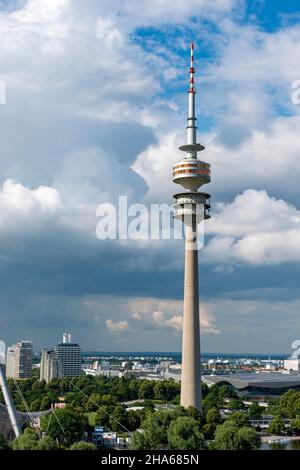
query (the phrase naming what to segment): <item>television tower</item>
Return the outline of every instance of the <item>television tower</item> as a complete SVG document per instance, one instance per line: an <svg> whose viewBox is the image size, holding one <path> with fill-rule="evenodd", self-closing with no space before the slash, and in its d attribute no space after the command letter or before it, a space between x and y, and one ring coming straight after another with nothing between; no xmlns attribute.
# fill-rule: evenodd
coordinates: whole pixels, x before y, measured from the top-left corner
<svg viewBox="0 0 300 470"><path fill-rule="evenodd" d="M197 153L204 150L204 146L198 143L196 139L195 95L194 78L194 43L191 44L190 83L188 95L187 143L178 148L187 154L182 160L173 166L173 181L183 187L185 191L174 195L176 202L174 206L174 217L181 220L185 227L185 256L184 289L183 330L181 388L180 404L184 407L192 406L201 411L201 372L200 339L199 297L198 264L197 228L199 222L210 217L209 213L210 205L210 194L198 192L198 188L210 182L210 165L197 158Z"/></svg>

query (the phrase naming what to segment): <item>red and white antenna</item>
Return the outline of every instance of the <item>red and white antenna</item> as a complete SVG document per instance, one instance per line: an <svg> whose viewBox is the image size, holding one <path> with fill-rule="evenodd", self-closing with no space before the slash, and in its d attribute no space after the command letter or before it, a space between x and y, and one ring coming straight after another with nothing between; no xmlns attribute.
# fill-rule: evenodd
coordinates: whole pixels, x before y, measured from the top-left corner
<svg viewBox="0 0 300 470"><path fill-rule="evenodd" d="M194 44L192 41L191 45L190 54L190 84L189 93L195 93L194 84L194 71L195 73L194 66Z"/></svg>

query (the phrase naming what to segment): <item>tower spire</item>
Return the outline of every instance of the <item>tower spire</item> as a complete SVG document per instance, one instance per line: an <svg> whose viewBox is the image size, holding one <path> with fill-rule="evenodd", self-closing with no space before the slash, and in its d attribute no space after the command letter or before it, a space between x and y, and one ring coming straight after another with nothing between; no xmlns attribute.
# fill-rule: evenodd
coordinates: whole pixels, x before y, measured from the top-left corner
<svg viewBox="0 0 300 470"><path fill-rule="evenodd" d="M194 67L194 43L191 43L190 52L190 78L189 83L188 104L189 102L188 109L188 115L187 138L187 145L196 145L196 133L197 129L196 125L195 108L195 96L196 90L195 92L194 75L195 70ZM196 149L190 149L188 157L193 158L197 158L197 153Z"/></svg>
<svg viewBox="0 0 300 470"><path fill-rule="evenodd" d="M194 88L194 44L192 41L190 51L190 86L189 93L195 93Z"/></svg>

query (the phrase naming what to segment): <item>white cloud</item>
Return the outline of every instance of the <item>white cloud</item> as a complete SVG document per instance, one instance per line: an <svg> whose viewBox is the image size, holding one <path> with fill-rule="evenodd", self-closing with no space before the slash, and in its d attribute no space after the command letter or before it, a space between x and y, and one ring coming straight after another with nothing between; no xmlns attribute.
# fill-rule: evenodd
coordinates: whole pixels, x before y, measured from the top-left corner
<svg viewBox="0 0 300 470"><path fill-rule="evenodd" d="M128 301L127 309L133 319L141 323L158 328L168 328L178 333L182 330L182 301L178 300L149 298L134 298ZM215 320L214 315L210 308L204 303L200 306L200 320L201 332L204 334L217 334L221 332L215 325Z"/></svg>
<svg viewBox="0 0 300 470"><path fill-rule="evenodd" d="M128 330L128 325L127 321L119 321L114 323L111 319L107 319L105 323L109 331L115 334L119 334L127 330Z"/></svg>
<svg viewBox="0 0 300 470"><path fill-rule="evenodd" d="M173 194L181 188L172 183L171 166L183 156L177 147L185 141L185 111L181 117L184 61L176 52L186 47L185 30L198 41L197 95L202 114L198 113L200 139L207 147L201 156L212 163L212 183L207 188L215 201L230 200L240 193L231 203L218 204L207 227L212 238L202 255L208 262L216 264L215 271L231 272L235 264L263 265L299 261L299 210L285 201L298 199L300 141L299 134L299 108L291 103L291 82L299 77L298 61L300 38L298 25L267 34L255 25L239 24L232 20L232 8L237 5L243 7L243 2L224 0L209 2L202 0L149 0L142 3L135 0L29 0L15 12L0 12L0 35L1 77L7 85L7 105L1 108L1 169L0 212L1 262L9 257L10 267L26 261L26 277L16 267L10 287L14 292L22 287L28 291L28 304L24 322L34 314L38 320L55 318L55 329L63 318L73 318L73 308L80 296L86 290L96 291L95 280L102 267L106 277L114 274L109 269L143 272L153 269L159 278L161 267L168 270L182 268L181 251L174 252L169 242L157 249L157 245L97 244L95 237L95 204L104 201L114 201L120 192L140 201L146 193L146 185L130 168L131 166L144 177L149 187L147 200L171 203ZM137 282L133 299L113 296L107 303L103 297L95 306L99 329L92 333L96 345L100 329L127 333L116 337L107 334L114 347L163 344L167 335L168 344L179 350L180 334L166 335L166 331L179 332L182 324L182 302L149 297L158 295L146 280ZM277 313L270 304L228 304L224 301L217 305L207 302L201 305L201 329L218 349L220 334L225 327L228 344L232 345L232 331L242 331L238 316L268 311ZM68 309L65 302L51 305L43 318L43 304L35 293L38 289L63 292L64 288L72 292L74 302ZM144 38L140 47L135 27L164 25L162 39ZM203 41L216 54L203 64L201 57ZM287 310L296 316L297 305L285 303L279 310L282 317ZM223 327L222 317L223 310L228 318L234 309L233 320ZM23 304L10 309L12 318L23 311ZM167 25L172 25L170 37L165 35ZM205 121L208 117L213 124L211 130ZM112 347L103 334L106 348ZM130 342L126 345L123 338L130 335ZM173 28L181 32L176 39ZM16 288L16 276L22 279ZM210 31L207 20L214 23ZM142 290L144 298L136 297ZM195 24L188 20L197 17Z"/></svg>
<svg viewBox="0 0 300 470"><path fill-rule="evenodd" d="M204 251L204 259L209 262L220 263L248 263L253 265L276 264L284 262L299 262L300 258L300 211L290 204L284 201L270 197L265 191L246 190L235 198L233 202L227 204L221 203L216 206L216 211L213 218L207 226L207 231L213 235Z"/></svg>

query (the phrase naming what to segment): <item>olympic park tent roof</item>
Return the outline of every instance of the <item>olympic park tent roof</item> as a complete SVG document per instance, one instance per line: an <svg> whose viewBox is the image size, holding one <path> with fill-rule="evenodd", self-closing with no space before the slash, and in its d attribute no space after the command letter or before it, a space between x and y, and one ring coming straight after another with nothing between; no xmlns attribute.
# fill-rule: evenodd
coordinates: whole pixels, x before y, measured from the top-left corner
<svg viewBox="0 0 300 470"><path fill-rule="evenodd" d="M6 440L11 440L15 438L14 432L12 428L7 410L6 406L0 403L0 432L5 436ZM30 419L34 421L39 419L42 416L49 414L52 410L48 410L37 412L30 412L30 417L27 412L23 412L17 411L17 414L20 425L23 427L25 423L29 421Z"/></svg>
<svg viewBox="0 0 300 470"><path fill-rule="evenodd" d="M300 374L269 373L261 373L251 374L245 373L243 374L219 375L206 375L202 377L203 381L209 385L218 384L218 385L227 384L231 385L238 390L250 391L255 392L283 393L291 388L300 388Z"/></svg>

